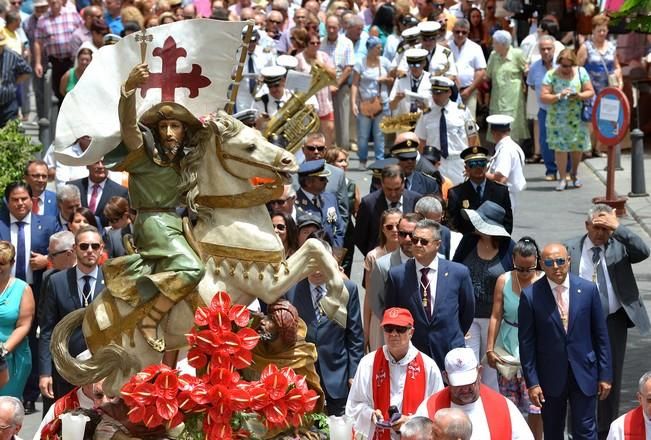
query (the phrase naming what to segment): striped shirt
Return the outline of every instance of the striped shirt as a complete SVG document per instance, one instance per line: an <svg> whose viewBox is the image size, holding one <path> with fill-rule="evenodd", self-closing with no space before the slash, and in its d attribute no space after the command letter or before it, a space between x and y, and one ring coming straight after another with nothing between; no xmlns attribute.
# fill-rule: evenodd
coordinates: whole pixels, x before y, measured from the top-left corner
<svg viewBox="0 0 651 440"><path fill-rule="evenodd" d="M355 58L354 47L352 41L343 35L339 34L335 43L328 42L327 36L322 39L321 48L331 59L335 65L337 78L339 77L344 69L349 66L353 66L355 63Z"/></svg>
<svg viewBox="0 0 651 440"><path fill-rule="evenodd" d="M5 47L0 54L0 106L3 106L16 99L16 80L20 75L31 73L32 71L30 67L24 59L17 53Z"/></svg>
<svg viewBox="0 0 651 440"><path fill-rule="evenodd" d="M83 26L82 20L77 12L69 9L62 8L58 16L53 17L49 11L39 18L36 28L35 37L41 44L46 57L63 58L72 58L74 55L71 48L70 42L72 34L78 27Z"/></svg>

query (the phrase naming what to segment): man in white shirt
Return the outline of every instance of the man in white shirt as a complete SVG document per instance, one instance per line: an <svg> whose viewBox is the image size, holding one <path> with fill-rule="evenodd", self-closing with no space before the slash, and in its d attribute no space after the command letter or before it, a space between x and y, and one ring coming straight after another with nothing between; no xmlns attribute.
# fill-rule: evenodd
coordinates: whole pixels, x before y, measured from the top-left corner
<svg viewBox="0 0 651 440"><path fill-rule="evenodd" d="M417 350L410 342L414 331L414 321L410 311L402 308L390 308L385 311L381 324L386 344L379 349L364 356L360 362L351 387L346 406L346 414L354 419L354 429L370 438L389 439L400 439L399 431L404 422L411 416L426 397L442 389L443 385L440 372L434 360ZM389 407L396 406L399 416L391 416Z"/></svg>
<svg viewBox="0 0 651 440"><path fill-rule="evenodd" d="M486 178L508 186L512 212L515 212L517 196L526 186L526 182L523 171L525 160L525 155L521 148L510 136L510 125L513 121L512 117L505 115L490 115L486 120L490 127L491 132L496 143L495 148L495 152L488 164L488 169L486 174Z"/></svg>
<svg viewBox="0 0 651 440"><path fill-rule="evenodd" d="M418 26L422 42L418 47L427 50L428 54L425 66L425 70L429 72L433 76L444 76L455 81L458 73L454 57L450 49L436 42L442 25L435 21L420 22ZM405 72L408 70L406 57L403 57L398 67L398 71Z"/></svg>
<svg viewBox="0 0 651 440"><path fill-rule="evenodd" d="M268 89L268 92L259 97L253 104L253 108L257 110L259 117L256 123L259 126L261 119L270 119L291 99L292 94L285 86L286 81L287 69L280 66L270 66L261 69L263 80ZM311 96L305 104L314 106L315 111L318 111L318 104L315 97Z"/></svg>
<svg viewBox="0 0 651 440"><path fill-rule="evenodd" d="M260 37L259 31L254 29L249 43L247 47L247 52L243 76L236 99L236 108L238 112L244 110L252 108L255 100L255 96L258 90L258 78L262 68L273 65L273 57L271 52L265 52L263 47L258 44Z"/></svg>
<svg viewBox="0 0 651 440"><path fill-rule="evenodd" d="M468 39L470 25L467 19L461 18L456 21L453 30L453 37L448 44L454 57L458 73L459 92L462 100L474 118L476 114L477 96L477 89L483 81L486 67L486 61L481 47L476 43Z"/></svg>
<svg viewBox="0 0 651 440"><path fill-rule="evenodd" d="M607 440L627 440L632 439L647 440L651 440L651 371L647 371L639 380L639 388L636 396L640 406L637 407L616 419L611 425Z"/></svg>
<svg viewBox="0 0 651 440"><path fill-rule="evenodd" d="M452 349L445 357L445 375L449 386L432 396L421 404L415 415L434 417L437 411L443 408L459 408L467 414L472 424L472 435L471 440L485 440L528 439L533 440L533 435L521 413L511 401L498 393L481 384L481 366L479 366L473 350L466 347Z"/></svg>
<svg viewBox="0 0 651 440"><path fill-rule="evenodd" d="M389 105L393 116L416 112L429 106L430 96L430 74L424 70L428 54L425 49L414 49L407 49L404 53L409 68L407 74L397 79L392 88L389 98ZM406 97L406 92L419 95L420 99L412 95Z"/></svg>

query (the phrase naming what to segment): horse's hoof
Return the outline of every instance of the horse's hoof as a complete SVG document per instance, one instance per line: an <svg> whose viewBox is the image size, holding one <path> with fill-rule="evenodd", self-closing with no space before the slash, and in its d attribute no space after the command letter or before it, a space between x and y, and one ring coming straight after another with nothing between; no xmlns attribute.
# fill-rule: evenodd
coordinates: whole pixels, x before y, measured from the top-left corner
<svg viewBox="0 0 651 440"><path fill-rule="evenodd" d="M145 337L146 342L149 344L152 349L160 353L164 352L165 350L165 345L166 347L165 341L163 338L159 338Z"/></svg>

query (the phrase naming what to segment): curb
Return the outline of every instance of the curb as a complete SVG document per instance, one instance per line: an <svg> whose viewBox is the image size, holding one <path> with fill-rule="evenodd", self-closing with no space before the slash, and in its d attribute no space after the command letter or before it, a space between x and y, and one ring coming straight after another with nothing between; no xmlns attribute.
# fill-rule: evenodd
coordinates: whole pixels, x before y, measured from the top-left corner
<svg viewBox="0 0 651 440"><path fill-rule="evenodd" d="M651 226L647 225L643 220L637 213L633 207L628 203L626 205L626 209L629 214L639 225L647 234L651 239ZM600 171L604 170L599 170L593 165L592 160L588 159L583 161L583 162L592 172L597 178L605 187L606 183L606 177Z"/></svg>

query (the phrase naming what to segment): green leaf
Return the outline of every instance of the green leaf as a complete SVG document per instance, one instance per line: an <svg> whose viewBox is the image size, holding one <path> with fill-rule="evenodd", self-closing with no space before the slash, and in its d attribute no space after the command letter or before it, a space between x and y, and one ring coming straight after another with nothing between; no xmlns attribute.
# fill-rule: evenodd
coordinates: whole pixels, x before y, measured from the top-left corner
<svg viewBox="0 0 651 440"><path fill-rule="evenodd" d="M18 120L12 120L5 125L0 131L0 188L4 188L11 182L22 180L25 167L30 160L34 159L34 153L41 151L41 145L33 144L30 137L25 135L22 131Z"/></svg>

